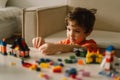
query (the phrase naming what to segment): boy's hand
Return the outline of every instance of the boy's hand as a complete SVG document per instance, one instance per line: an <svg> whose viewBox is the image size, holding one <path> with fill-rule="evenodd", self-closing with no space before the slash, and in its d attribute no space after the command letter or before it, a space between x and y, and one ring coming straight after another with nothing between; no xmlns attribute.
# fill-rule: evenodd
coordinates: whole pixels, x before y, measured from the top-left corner
<svg viewBox="0 0 120 80"><path fill-rule="evenodd" d="M39 49L41 53L45 54L50 55L54 54L58 51L57 44L50 43L46 43L42 45L42 47L41 45Z"/></svg>
<svg viewBox="0 0 120 80"><path fill-rule="evenodd" d="M45 40L44 39L40 37L36 37L35 39L34 37L32 41L33 47L38 48L43 44L45 43Z"/></svg>

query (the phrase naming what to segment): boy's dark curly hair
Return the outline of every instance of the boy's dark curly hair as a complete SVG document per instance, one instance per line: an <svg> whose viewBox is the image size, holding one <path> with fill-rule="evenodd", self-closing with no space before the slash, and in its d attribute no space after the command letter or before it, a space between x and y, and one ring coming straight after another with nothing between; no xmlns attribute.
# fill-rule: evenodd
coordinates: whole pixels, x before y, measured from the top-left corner
<svg viewBox="0 0 120 80"><path fill-rule="evenodd" d="M77 25L78 25L84 28L85 29L85 33L89 33L90 32L94 29L93 28L95 21L95 16L93 12L92 11L85 8L82 8L78 7L73 10L74 11L69 12L65 19L66 23L67 26L68 24L68 20L72 20L76 21Z"/></svg>

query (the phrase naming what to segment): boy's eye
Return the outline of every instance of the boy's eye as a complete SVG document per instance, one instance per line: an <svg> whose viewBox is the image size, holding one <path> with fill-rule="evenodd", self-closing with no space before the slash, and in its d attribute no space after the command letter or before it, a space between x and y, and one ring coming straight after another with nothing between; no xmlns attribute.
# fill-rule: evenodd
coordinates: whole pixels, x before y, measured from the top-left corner
<svg viewBox="0 0 120 80"><path fill-rule="evenodd" d="M68 31L70 31L70 28L67 28Z"/></svg>
<svg viewBox="0 0 120 80"><path fill-rule="evenodd" d="M79 33L81 32L76 30L75 32Z"/></svg>

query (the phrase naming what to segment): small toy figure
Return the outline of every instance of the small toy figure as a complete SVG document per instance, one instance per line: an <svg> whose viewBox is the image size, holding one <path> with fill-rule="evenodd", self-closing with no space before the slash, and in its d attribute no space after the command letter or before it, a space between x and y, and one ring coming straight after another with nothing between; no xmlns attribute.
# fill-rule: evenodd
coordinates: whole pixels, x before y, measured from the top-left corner
<svg viewBox="0 0 120 80"><path fill-rule="evenodd" d="M21 38L17 38L14 42L11 47L12 51L11 49L10 54L11 55L15 56L18 57L16 56L24 58L29 58L29 52L30 50L26 43L24 39L20 37Z"/></svg>
<svg viewBox="0 0 120 80"><path fill-rule="evenodd" d="M102 68L106 71L110 71L112 68L112 63L114 59L115 52L115 48L113 46L109 46L106 48L105 55L103 62L102 60L101 67L104 67Z"/></svg>
<svg viewBox="0 0 120 80"><path fill-rule="evenodd" d="M0 53L4 55L7 55L6 45L7 47L6 39L4 37L1 42L0 40Z"/></svg>
<svg viewBox="0 0 120 80"><path fill-rule="evenodd" d="M114 69L112 65L113 65L115 52L115 48L111 45L107 47L105 52L105 56L101 64L101 66L103 69L104 70L99 73L105 75L107 75L105 76L111 77L111 76L114 71Z"/></svg>

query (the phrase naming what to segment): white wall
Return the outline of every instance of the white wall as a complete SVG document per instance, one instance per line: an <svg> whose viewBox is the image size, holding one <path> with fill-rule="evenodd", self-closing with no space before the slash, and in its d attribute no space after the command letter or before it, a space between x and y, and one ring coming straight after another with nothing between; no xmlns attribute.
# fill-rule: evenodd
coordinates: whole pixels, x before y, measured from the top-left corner
<svg viewBox="0 0 120 80"><path fill-rule="evenodd" d="M68 0L8 0L8 4L11 5L22 7L29 7L38 6L43 7L47 5L48 6L52 6L61 5L65 5L67 1Z"/></svg>
<svg viewBox="0 0 120 80"><path fill-rule="evenodd" d="M120 0L68 0L68 5L74 7L79 7L77 6L81 7L92 8L96 8L98 10L96 16L97 20L96 21L95 28L104 29L102 28L109 30L107 29L114 31L112 30L117 31L119 31L120 33Z"/></svg>

